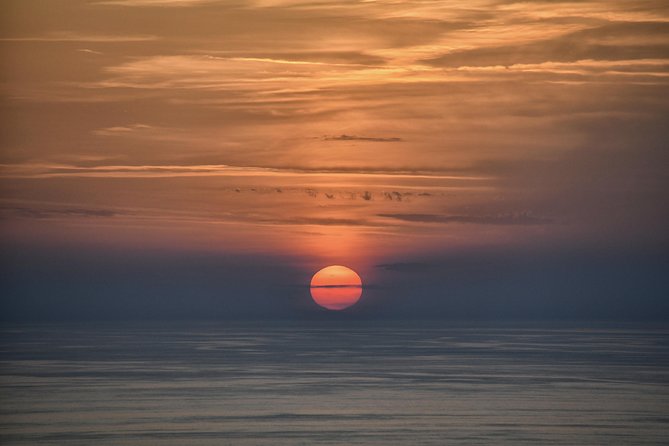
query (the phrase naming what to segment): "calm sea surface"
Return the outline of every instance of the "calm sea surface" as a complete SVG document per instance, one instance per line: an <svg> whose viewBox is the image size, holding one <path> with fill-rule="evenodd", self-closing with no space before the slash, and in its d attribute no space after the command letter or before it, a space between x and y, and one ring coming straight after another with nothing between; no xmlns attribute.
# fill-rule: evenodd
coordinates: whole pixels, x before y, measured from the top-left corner
<svg viewBox="0 0 669 446"><path fill-rule="evenodd" d="M15 325L2 326L0 366L0 444L43 445L294 445L331 444L354 445L488 444L615 445L669 444L669 331L657 328L551 328L470 326L428 323L340 323L331 321L323 324L209 323L198 324Z"/></svg>

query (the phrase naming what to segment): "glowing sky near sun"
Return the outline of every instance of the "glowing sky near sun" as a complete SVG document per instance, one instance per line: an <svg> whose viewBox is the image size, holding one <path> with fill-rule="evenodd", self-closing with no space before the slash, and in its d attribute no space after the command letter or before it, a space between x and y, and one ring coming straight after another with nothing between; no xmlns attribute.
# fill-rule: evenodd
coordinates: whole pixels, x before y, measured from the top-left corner
<svg viewBox="0 0 669 446"><path fill-rule="evenodd" d="M53 2L17 0L3 3L0 42L2 58L2 238L30 243L62 243L70 246L161 247L243 254L290 254L306 259L310 266L343 262L364 270L402 256L494 246L518 246L569 241L639 244L665 243L668 215L661 190L666 184L669 59L669 5L663 1L514 2L510 1L321 1L108 0Z"/></svg>

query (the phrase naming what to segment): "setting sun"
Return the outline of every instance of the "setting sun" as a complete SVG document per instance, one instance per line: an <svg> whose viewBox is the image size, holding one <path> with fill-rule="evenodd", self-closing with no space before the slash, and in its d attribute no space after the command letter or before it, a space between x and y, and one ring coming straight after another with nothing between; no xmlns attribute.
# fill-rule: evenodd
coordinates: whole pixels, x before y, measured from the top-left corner
<svg viewBox="0 0 669 446"><path fill-rule="evenodd" d="M333 265L322 269L315 274L311 281L311 294L314 301L319 305L330 310L342 310L356 304L360 298L362 293L362 281L359 275L354 271L347 267L339 265Z"/></svg>

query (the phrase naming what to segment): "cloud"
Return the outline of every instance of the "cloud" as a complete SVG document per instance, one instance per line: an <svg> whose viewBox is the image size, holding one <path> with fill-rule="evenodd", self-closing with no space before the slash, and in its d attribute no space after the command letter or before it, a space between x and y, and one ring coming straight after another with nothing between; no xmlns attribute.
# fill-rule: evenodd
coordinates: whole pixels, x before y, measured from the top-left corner
<svg viewBox="0 0 669 446"><path fill-rule="evenodd" d="M358 141L381 142L400 142L403 140L397 137L369 137L352 135L342 134L338 136L324 136L321 138L325 141Z"/></svg>
<svg viewBox="0 0 669 446"><path fill-rule="evenodd" d="M380 67L357 64L294 59L288 60L252 57L225 57L209 54L196 55L191 54L157 55L135 59L104 69L111 77L84 85L89 88L127 88L153 90L169 90L172 97L174 89L196 91L225 91L237 100L267 101L278 98L304 99L304 93L321 97L333 88L348 85L371 85L383 82L404 82L405 78L432 72L431 68L415 67L411 70L389 66ZM212 98L205 98L205 104Z"/></svg>
<svg viewBox="0 0 669 446"><path fill-rule="evenodd" d="M187 7L201 5L211 3L220 2L220 0L104 0L93 3L99 5L121 6L134 7Z"/></svg>
<svg viewBox="0 0 669 446"><path fill-rule="evenodd" d="M423 272L433 268L436 265L431 265L426 263L418 262L399 262L395 263L389 263L379 264L375 267L390 271L412 273Z"/></svg>
<svg viewBox="0 0 669 446"><path fill-rule="evenodd" d="M363 286L359 285L352 284L350 285L311 285L311 288L360 288Z"/></svg>
<svg viewBox="0 0 669 446"><path fill-rule="evenodd" d="M7 206L0 209L21 218L42 219L65 217L101 218L113 217L121 214L117 211L108 209L96 208L70 207L62 207L58 208L50 207L20 206Z"/></svg>
<svg viewBox="0 0 669 446"><path fill-rule="evenodd" d="M387 58L377 55L370 54L366 52L355 51L318 50L286 51L277 50L272 52L247 50L243 51L228 50L223 52L211 51L207 51L207 54L224 56L239 60L277 61L319 63L327 65L352 66L382 66L389 62Z"/></svg>
<svg viewBox="0 0 669 446"><path fill-rule="evenodd" d="M77 49L78 52L86 53L89 54L100 55L104 54L102 52L89 49L85 48L80 48L82 49Z"/></svg>
<svg viewBox="0 0 669 446"><path fill-rule="evenodd" d="M602 80L615 78L623 82L633 82L643 80L650 82L654 80L659 83L663 83L663 78L668 77L669 59L642 59L605 61L588 59L584 59L571 62L556 62L528 63L508 65L482 66L462 66L457 68L458 71L475 73L492 76L513 76L524 75L529 76L534 75L536 80L540 80L542 75L547 81L551 76L553 80L572 81Z"/></svg>
<svg viewBox="0 0 669 446"><path fill-rule="evenodd" d="M510 45L482 46L469 49L455 50L441 56L423 61L429 64L442 67L469 67L500 66L504 67L521 64L540 64L546 62L574 62L583 60L602 61L618 61L642 59L666 59L669 52L669 44L664 37L669 31L669 22L622 22L620 23L610 23L600 26L568 33L550 38L525 42L514 42Z"/></svg>
<svg viewBox="0 0 669 446"><path fill-rule="evenodd" d="M389 201L394 201L401 202L404 198L409 197L413 195L413 193L404 193L396 191L391 191L393 192L384 192L383 194L385 199ZM430 196L431 194L424 192L417 194L420 196Z"/></svg>
<svg viewBox="0 0 669 446"><path fill-rule="evenodd" d="M53 219L84 218L100 219L116 217L124 217L122 224L126 224L129 218L137 224L154 223L161 221L173 223L178 222L190 224L212 224L229 223L266 226L335 226L358 227L377 227L377 223L360 218L312 217L299 212L296 216L285 217L270 206L266 206L262 210L258 210L251 204L249 212L238 208L236 212L199 211L191 212L178 211L170 207L157 208L135 207L116 209L97 207L73 206L55 203L49 204L18 203L16 204L8 203L0 206L0 216L5 218L45 220ZM263 191L252 189L246 192L261 193L267 193L267 190Z"/></svg>
<svg viewBox="0 0 669 446"><path fill-rule="evenodd" d="M378 226L378 225L365 219L343 218L331 218L309 217L281 218L271 218L257 217L253 216L243 221L262 224L281 225L287 225L326 226Z"/></svg>
<svg viewBox="0 0 669 446"><path fill-rule="evenodd" d="M143 124L133 124L126 126L117 126L98 129L93 131L93 135L94 134L101 136L123 136L136 133L136 132L148 130L155 129L155 127L149 125Z"/></svg>
<svg viewBox="0 0 669 446"><path fill-rule="evenodd" d="M530 212L518 212L493 215L476 216L472 215L449 215L429 214L407 213L391 213L377 214L379 217L390 218L408 222L427 223L459 223L489 225L541 225L553 223L553 220L545 217L537 216Z"/></svg>
<svg viewBox="0 0 669 446"><path fill-rule="evenodd" d="M158 37L154 35L117 35L95 34L89 34L67 31L54 32L41 36L15 37L10 37L0 38L0 41L15 42L79 42L102 43L114 43L133 42L158 40ZM89 52L91 50L83 50Z"/></svg>
<svg viewBox="0 0 669 446"><path fill-rule="evenodd" d="M441 174L437 171L431 172L396 170L389 169L351 168L334 169L260 166L242 166L218 164L198 165L108 165L86 166L66 164L46 163L23 163L19 164L0 164L0 177L11 178L74 177L125 177L129 178L197 176L270 176L293 177L299 176L310 177L320 177L329 176L333 178L340 177L344 179L361 178L429 179L450 181L479 182L490 180L491 177L464 175L449 175ZM108 136L124 135L136 131L134 127L112 127L98 130ZM312 189L310 193L316 193Z"/></svg>

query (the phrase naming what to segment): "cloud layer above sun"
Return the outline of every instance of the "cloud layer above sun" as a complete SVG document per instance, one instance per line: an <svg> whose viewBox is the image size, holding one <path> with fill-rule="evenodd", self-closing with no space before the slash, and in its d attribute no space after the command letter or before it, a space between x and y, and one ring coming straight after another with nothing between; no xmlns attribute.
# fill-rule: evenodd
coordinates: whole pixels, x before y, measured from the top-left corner
<svg viewBox="0 0 669 446"><path fill-rule="evenodd" d="M485 246L523 246L546 243L665 244L669 214L666 204L667 131L669 71L669 6L663 1L516 2L512 1L298 1L130 0L43 2L24 0L5 2L0 44L3 63L2 126L3 238L15 240L67 240L71 244L165 245L239 253L291 253L319 259L359 258L361 262L387 264L397 256Z"/></svg>

